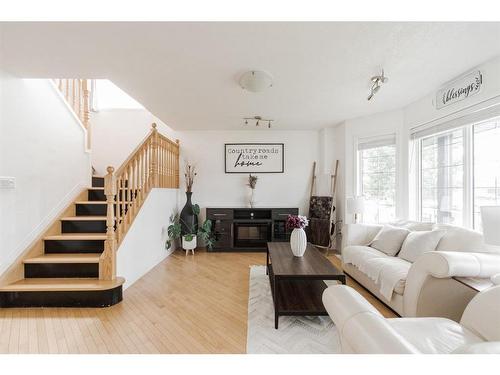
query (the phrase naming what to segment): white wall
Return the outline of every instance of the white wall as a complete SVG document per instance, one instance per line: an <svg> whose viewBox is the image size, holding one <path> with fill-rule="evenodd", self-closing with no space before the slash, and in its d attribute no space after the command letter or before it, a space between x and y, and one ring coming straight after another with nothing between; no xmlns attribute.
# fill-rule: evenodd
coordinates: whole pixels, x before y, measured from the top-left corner
<svg viewBox="0 0 500 375"><path fill-rule="evenodd" d="M257 174L258 178L256 193L257 206L290 207L298 207L303 215L307 213L313 161L319 161L319 154L318 131L238 130L236 131L186 131L177 133L181 143L181 156L197 166L198 172L193 189L193 202L200 204L203 216L205 207L245 207L248 201L248 190L246 186L248 175L244 174L225 174L224 169L224 143L250 143L254 142L285 143L285 172L273 174ZM184 205L186 199L182 196L180 207ZM184 185L181 185L181 191L184 191ZM181 161L181 169L184 167Z"/></svg>
<svg viewBox="0 0 500 375"><path fill-rule="evenodd" d="M118 169L131 153L144 139L151 132L151 125L153 122L157 123L157 128L159 132L173 139L173 131L149 112L144 109L109 109L91 113L90 121L92 128L92 165L96 169L97 175L103 176L106 172L106 167L110 165Z"/></svg>
<svg viewBox="0 0 500 375"><path fill-rule="evenodd" d="M117 254L117 275L125 277L125 289L131 285L171 253L165 249L165 243L168 237L167 232L170 215L177 210L178 189L152 189L121 244Z"/></svg>
<svg viewBox="0 0 500 375"><path fill-rule="evenodd" d="M0 69L0 87L2 87L0 98L0 175L16 177L16 188L11 190L0 190L0 274L27 248L74 198L81 190L90 184L90 156L85 150L85 131L68 107L53 85L47 80L21 79L10 75Z"/></svg>

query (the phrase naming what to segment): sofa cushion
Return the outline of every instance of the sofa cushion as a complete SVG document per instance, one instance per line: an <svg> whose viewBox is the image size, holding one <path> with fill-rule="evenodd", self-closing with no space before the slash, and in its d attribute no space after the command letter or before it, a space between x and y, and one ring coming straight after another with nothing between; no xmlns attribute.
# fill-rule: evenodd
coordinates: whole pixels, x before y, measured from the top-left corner
<svg viewBox="0 0 500 375"><path fill-rule="evenodd" d="M430 222L424 222L412 221L404 220L400 220L395 222L389 223L390 225L398 227L405 228L411 231L429 231L433 229L434 223Z"/></svg>
<svg viewBox="0 0 500 375"><path fill-rule="evenodd" d="M381 251L390 256L395 256L399 252L404 241L406 237L410 231L405 228L400 228L388 225L385 225L378 233L375 237L371 242L370 247Z"/></svg>
<svg viewBox="0 0 500 375"><path fill-rule="evenodd" d="M431 231L418 231L410 232L403 243L401 250L397 256L408 261L412 263L415 262L418 257L425 252L434 251L442 237L444 236L445 232L444 230L435 230Z"/></svg>
<svg viewBox="0 0 500 375"><path fill-rule="evenodd" d="M342 257L344 263L350 263L363 273L375 283L388 290L392 287L394 292L403 296L407 274L411 263L399 258L389 256L382 252L367 246L348 246L343 249Z"/></svg>
<svg viewBox="0 0 500 375"><path fill-rule="evenodd" d="M445 224L435 224L433 229L440 230L445 230L446 232L440 241L436 249L438 251L449 251L472 252L486 252L484 245L483 235L481 233L464 228Z"/></svg>
<svg viewBox="0 0 500 375"><path fill-rule="evenodd" d="M369 260L374 258L387 257L386 254L378 250L368 246L354 245L350 246L346 246L342 251L342 258L343 262L351 264L355 266L363 272L364 266L367 262Z"/></svg>
<svg viewBox="0 0 500 375"><path fill-rule="evenodd" d="M389 324L402 336L424 354L448 354L465 345L473 344L483 342L483 340L459 324L451 320L443 318L406 318L402 319L394 318L388 320Z"/></svg>

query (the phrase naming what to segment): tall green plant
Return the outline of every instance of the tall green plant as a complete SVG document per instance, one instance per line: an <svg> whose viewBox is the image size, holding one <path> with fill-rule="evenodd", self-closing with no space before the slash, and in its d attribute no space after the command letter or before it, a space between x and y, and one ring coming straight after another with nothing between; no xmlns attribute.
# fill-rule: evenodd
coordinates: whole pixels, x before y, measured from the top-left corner
<svg viewBox="0 0 500 375"><path fill-rule="evenodd" d="M167 230L168 236L169 237L166 243L166 249L170 248L174 240L181 238L182 234L181 227L183 226L180 224L184 224L188 231L184 236L187 241L192 241L195 235L199 238L205 242L206 246L210 249L212 249L215 242L215 237L212 231L212 223L210 219L206 219L196 232L195 227L186 222L181 219L179 214L171 214L170 220L171 226L170 224ZM191 206L192 213L197 216L198 216L200 212L200 208L198 204L195 204Z"/></svg>

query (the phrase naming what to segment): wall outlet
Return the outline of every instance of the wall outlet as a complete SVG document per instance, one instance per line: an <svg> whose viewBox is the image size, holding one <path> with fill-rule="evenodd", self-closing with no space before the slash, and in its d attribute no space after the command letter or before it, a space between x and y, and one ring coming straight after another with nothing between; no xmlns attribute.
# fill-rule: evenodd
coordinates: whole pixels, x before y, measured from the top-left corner
<svg viewBox="0 0 500 375"><path fill-rule="evenodd" d="M10 177L0 176L0 189L15 189L15 177Z"/></svg>

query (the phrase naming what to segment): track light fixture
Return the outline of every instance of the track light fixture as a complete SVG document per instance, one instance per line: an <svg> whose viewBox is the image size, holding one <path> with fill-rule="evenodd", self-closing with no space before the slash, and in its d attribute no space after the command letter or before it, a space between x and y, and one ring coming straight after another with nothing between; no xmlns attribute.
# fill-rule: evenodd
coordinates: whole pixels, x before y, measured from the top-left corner
<svg viewBox="0 0 500 375"><path fill-rule="evenodd" d="M384 76L384 71L382 68L382 71L380 75L373 76L371 79L372 85L369 96L368 95L367 99L369 102L373 97L380 89L382 84L388 82L388 77Z"/></svg>
<svg viewBox="0 0 500 375"><path fill-rule="evenodd" d="M247 125L249 120L251 121L255 121L255 126L260 126L261 122L265 124L267 121L267 125L270 130L272 123L274 120L273 119L269 119L263 118L260 116L254 116L252 117L245 117L244 120L245 120L244 124Z"/></svg>

